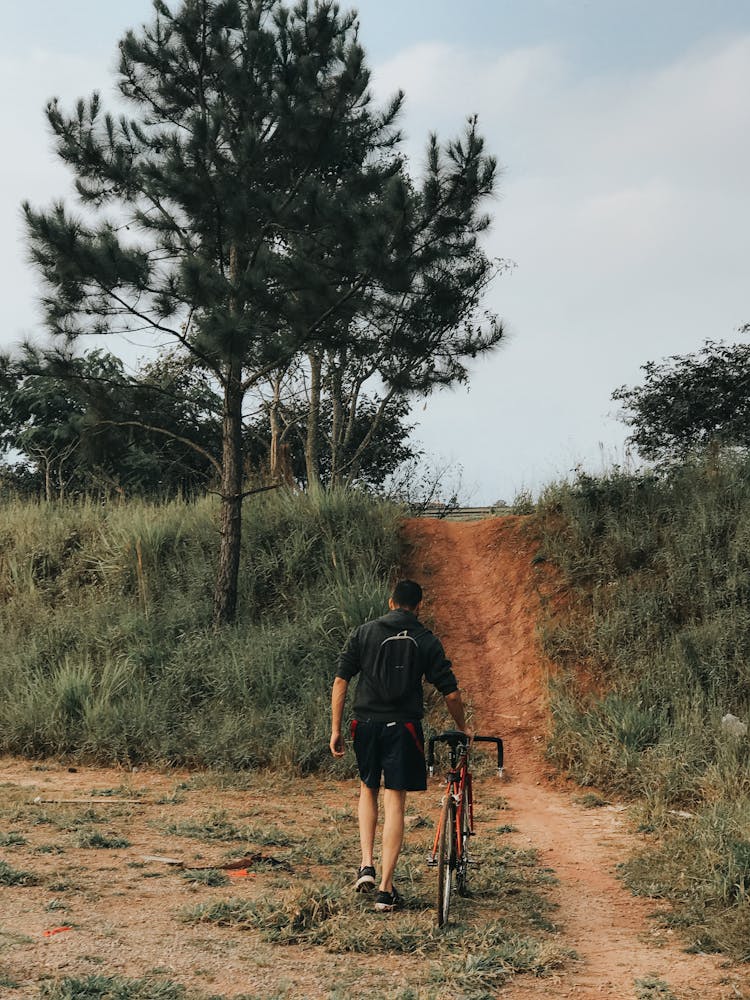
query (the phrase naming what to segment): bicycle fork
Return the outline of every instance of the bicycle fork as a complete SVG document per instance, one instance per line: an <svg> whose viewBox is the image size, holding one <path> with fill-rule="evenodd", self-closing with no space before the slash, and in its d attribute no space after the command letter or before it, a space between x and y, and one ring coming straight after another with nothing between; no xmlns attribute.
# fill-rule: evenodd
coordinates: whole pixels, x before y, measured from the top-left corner
<svg viewBox="0 0 750 1000"><path fill-rule="evenodd" d="M470 863L467 848L462 836L463 814L462 804L463 800L463 790L459 784L458 790L448 792L454 803L454 844L461 845L461 856L456 858L456 867L465 866ZM437 858L438 849L442 828L442 816L441 821L438 823L431 851L427 857L427 866L436 867L438 863ZM468 801L469 815L468 836L474 836L473 807L473 799L471 795L471 779L469 778L467 785L469 792ZM441 809L446 799L445 794L440 801Z"/></svg>
<svg viewBox="0 0 750 1000"><path fill-rule="evenodd" d="M434 867L438 865L437 856L439 843L442 831L442 808L447 800L445 795L440 799L441 813L441 819L438 823L436 830L432 848L427 858L427 865ZM453 801L455 808L454 816L458 817L459 809L459 797L457 793L451 791L447 793Z"/></svg>

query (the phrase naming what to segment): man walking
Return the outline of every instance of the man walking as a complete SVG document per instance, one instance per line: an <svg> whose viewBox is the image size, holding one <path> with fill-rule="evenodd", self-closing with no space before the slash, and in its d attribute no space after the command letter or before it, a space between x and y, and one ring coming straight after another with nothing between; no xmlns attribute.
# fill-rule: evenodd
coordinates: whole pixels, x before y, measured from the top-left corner
<svg viewBox="0 0 750 1000"><path fill-rule="evenodd" d="M392 880L403 841L406 792L426 790L426 771L421 720L423 715L422 677L426 677L442 695L458 730L466 732L464 709L457 682L439 639L420 623L417 616L422 599L422 588L415 581L403 580L396 585L389 601L389 613L355 628L339 658L332 693L332 724L330 750L336 758L344 755L342 724L348 684L359 673L354 699L351 732L361 780L358 814L362 859L356 882L356 891L370 891L376 883L373 853L378 814L378 800L382 774L384 789L384 822L382 840L382 870L375 908L380 911L393 911L404 903Z"/></svg>

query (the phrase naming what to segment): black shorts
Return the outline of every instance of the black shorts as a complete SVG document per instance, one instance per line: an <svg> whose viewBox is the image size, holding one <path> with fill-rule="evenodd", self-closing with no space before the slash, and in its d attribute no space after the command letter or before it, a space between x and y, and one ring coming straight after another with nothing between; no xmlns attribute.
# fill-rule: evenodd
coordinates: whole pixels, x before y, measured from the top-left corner
<svg viewBox="0 0 750 1000"><path fill-rule="evenodd" d="M379 789L382 775L385 788L394 790L423 791L427 788L423 730L420 722L385 722L370 720L352 720L351 731L361 781L371 789Z"/></svg>

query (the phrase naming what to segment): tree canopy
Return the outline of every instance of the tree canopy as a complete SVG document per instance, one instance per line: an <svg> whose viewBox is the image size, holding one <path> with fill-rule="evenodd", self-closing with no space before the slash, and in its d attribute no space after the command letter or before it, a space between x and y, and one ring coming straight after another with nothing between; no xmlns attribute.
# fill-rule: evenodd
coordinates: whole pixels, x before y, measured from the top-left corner
<svg viewBox="0 0 750 1000"><path fill-rule="evenodd" d="M746 449L750 447L750 344L728 344L708 340L700 350L691 354L672 356L660 362L650 362L642 367L645 377L643 384L635 387L622 386L612 397L624 405L626 422L633 430L629 440L645 459L663 464L680 461L710 445Z"/></svg>
<svg viewBox="0 0 750 1000"><path fill-rule="evenodd" d="M122 493L165 497L202 491L217 474L214 457L220 440L221 400L190 363L190 359L168 352L129 377L120 358L100 348L76 358L28 347L19 358L0 358L0 453L19 455L14 476L21 476L26 490L38 488L48 500L83 494Z"/></svg>

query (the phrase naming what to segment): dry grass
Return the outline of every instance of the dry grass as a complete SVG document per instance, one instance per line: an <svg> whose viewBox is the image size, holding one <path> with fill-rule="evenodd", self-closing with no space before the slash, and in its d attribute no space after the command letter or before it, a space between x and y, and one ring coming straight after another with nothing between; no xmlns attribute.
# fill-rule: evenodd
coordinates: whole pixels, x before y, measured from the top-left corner
<svg viewBox="0 0 750 1000"><path fill-rule="evenodd" d="M355 783L281 777L269 798L274 776L246 774L240 783L211 773L184 777L150 772L132 779L139 808L115 816L119 803L96 805L103 822L92 825L90 805L32 803L45 789L37 785L11 786L3 804L16 815L13 830L27 842L13 845L13 872L32 871L38 883L4 887L0 935L0 975L10 998L57 1000L204 1000L209 997L237 1000L237 983L243 983L246 997L305 997L336 1000L360 996L424 1000L487 997L518 974L547 975L566 960L554 934L553 878L532 852L512 849L498 820L513 817L490 791L480 814L474 852L478 863L471 873L472 899L456 898L448 927L439 931L435 921L436 874L425 865L440 790L410 800L410 827L397 881L408 902L405 911L389 915L375 913L371 899L352 892L352 876L358 860ZM92 791L113 784L111 775L82 768L74 776L53 768L36 779L65 797L93 797ZM76 841L88 832L129 841L132 846L96 852ZM248 877L235 878L221 866L247 853L255 858ZM42 946L41 931L59 924L72 927ZM183 869L143 860L148 855L180 858ZM46 850L53 830L65 841L63 854ZM17 778L32 772L12 763ZM179 801L168 801L179 784Z"/></svg>

